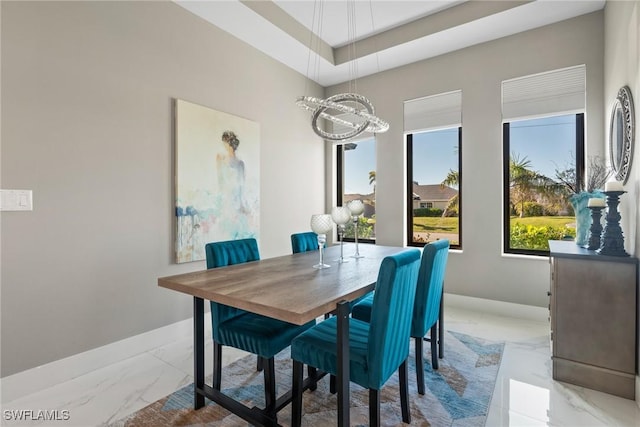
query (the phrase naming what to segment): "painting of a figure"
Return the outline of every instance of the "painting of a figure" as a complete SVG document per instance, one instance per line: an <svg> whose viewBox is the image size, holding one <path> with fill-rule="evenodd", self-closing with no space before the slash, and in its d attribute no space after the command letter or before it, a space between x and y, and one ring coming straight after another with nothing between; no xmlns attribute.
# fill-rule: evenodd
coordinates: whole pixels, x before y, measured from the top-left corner
<svg viewBox="0 0 640 427"><path fill-rule="evenodd" d="M176 100L176 196L175 211L177 223L176 236L176 262L181 263L205 259L205 243L253 237L259 238L259 174L259 126L256 122L181 100Z"/></svg>

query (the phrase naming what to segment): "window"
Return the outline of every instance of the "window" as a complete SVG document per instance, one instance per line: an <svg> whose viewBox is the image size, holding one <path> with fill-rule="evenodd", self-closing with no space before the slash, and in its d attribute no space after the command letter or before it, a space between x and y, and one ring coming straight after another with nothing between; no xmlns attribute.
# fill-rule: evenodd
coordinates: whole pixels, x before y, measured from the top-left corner
<svg viewBox="0 0 640 427"><path fill-rule="evenodd" d="M564 182L583 182L584 162L584 122L586 69L584 65L570 67L517 78L502 82L503 144L503 248L506 253L537 255L549 255L548 240L561 239L575 234L575 217L569 201L570 192Z"/></svg>
<svg viewBox="0 0 640 427"><path fill-rule="evenodd" d="M451 247L460 249L462 237L461 228L461 139L462 132L461 119L462 91L459 90L410 100L404 102L404 128L407 146L407 208L407 245L421 247L427 243L441 239L448 239Z"/></svg>
<svg viewBox="0 0 640 427"><path fill-rule="evenodd" d="M449 239L451 247L461 248L461 209L460 186L461 182L460 169L461 158L460 153L462 127L451 128L407 134L407 161L408 179L407 186L409 193L407 210L408 214L408 244L412 246L422 246L426 243L442 239Z"/></svg>
<svg viewBox="0 0 640 427"><path fill-rule="evenodd" d="M358 220L358 241L375 242L375 193L376 171L376 146L374 137L362 140L343 144L337 146L337 206L346 206L349 201L358 199L363 201L365 208L363 215ZM353 223L349 223L345 231L345 241L353 241L355 236Z"/></svg>
<svg viewBox="0 0 640 427"><path fill-rule="evenodd" d="M504 216L505 220L504 241L505 252L536 255L549 255L547 240L558 240L575 233L575 217L569 201L570 192L560 179L568 176L581 182L584 168L584 117L582 113L508 122L503 124L504 156Z"/></svg>

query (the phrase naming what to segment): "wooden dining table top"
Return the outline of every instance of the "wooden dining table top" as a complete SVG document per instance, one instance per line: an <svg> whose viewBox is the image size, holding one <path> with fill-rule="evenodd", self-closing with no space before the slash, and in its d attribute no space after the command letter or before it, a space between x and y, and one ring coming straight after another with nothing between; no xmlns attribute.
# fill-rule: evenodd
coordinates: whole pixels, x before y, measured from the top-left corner
<svg viewBox="0 0 640 427"><path fill-rule="evenodd" d="M331 267L323 269L316 269L312 267L319 262L319 252L315 251L282 256L245 263L159 278L158 286L204 299L220 303L291 323L303 324L335 309L338 302L345 300L351 301L374 289L380 265L384 257L403 251L406 248L363 244L359 244L359 252L364 257L356 259L349 256L355 252L355 244L344 244L345 264L335 261L340 255L340 245L328 246L325 251L324 262Z"/></svg>

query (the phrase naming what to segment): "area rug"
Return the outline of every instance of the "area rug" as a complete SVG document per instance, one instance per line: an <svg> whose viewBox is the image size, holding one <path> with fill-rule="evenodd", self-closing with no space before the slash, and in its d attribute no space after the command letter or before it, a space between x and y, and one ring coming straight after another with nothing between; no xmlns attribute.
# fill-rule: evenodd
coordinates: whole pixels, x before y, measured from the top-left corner
<svg viewBox="0 0 640 427"><path fill-rule="evenodd" d="M432 370L430 363L429 344L425 345L425 373L426 393L422 396L417 393L413 343L409 365L409 391L412 426L484 426L504 348L504 343L494 342L455 332L446 332L444 358L440 359L439 370ZM193 410L193 385L191 384L111 425L128 427L143 426L247 426L246 422L209 400L205 407L197 411ZM264 407L263 375L255 370L255 356L246 356L223 369L222 388L226 394L251 406ZM332 426L336 424L336 396L329 392L329 380L327 376L319 382L316 392L304 392L302 426ZM384 386L381 393L381 424L387 426L402 426L397 372ZM368 390L351 383L351 424L357 426L368 425ZM276 374L279 394L291 387L291 362L288 348L276 357ZM278 423L284 426L290 426L290 404L278 413Z"/></svg>

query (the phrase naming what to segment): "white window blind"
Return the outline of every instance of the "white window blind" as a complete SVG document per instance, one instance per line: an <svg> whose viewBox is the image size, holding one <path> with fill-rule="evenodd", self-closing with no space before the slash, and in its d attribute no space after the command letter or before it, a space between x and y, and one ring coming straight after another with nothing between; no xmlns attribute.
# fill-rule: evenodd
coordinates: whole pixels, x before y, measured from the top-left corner
<svg viewBox="0 0 640 427"><path fill-rule="evenodd" d="M438 128L460 126L462 121L461 116L461 108L462 92L459 90L416 99L412 100L404 101L404 131L407 133L415 133L421 131Z"/></svg>
<svg viewBox="0 0 640 427"><path fill-rule="evenodd" d="M551 114L574 112L585 110L585 98L586 76L585 65L572 67L508 80L502 82L502 114L505 121Z"/></svg>

